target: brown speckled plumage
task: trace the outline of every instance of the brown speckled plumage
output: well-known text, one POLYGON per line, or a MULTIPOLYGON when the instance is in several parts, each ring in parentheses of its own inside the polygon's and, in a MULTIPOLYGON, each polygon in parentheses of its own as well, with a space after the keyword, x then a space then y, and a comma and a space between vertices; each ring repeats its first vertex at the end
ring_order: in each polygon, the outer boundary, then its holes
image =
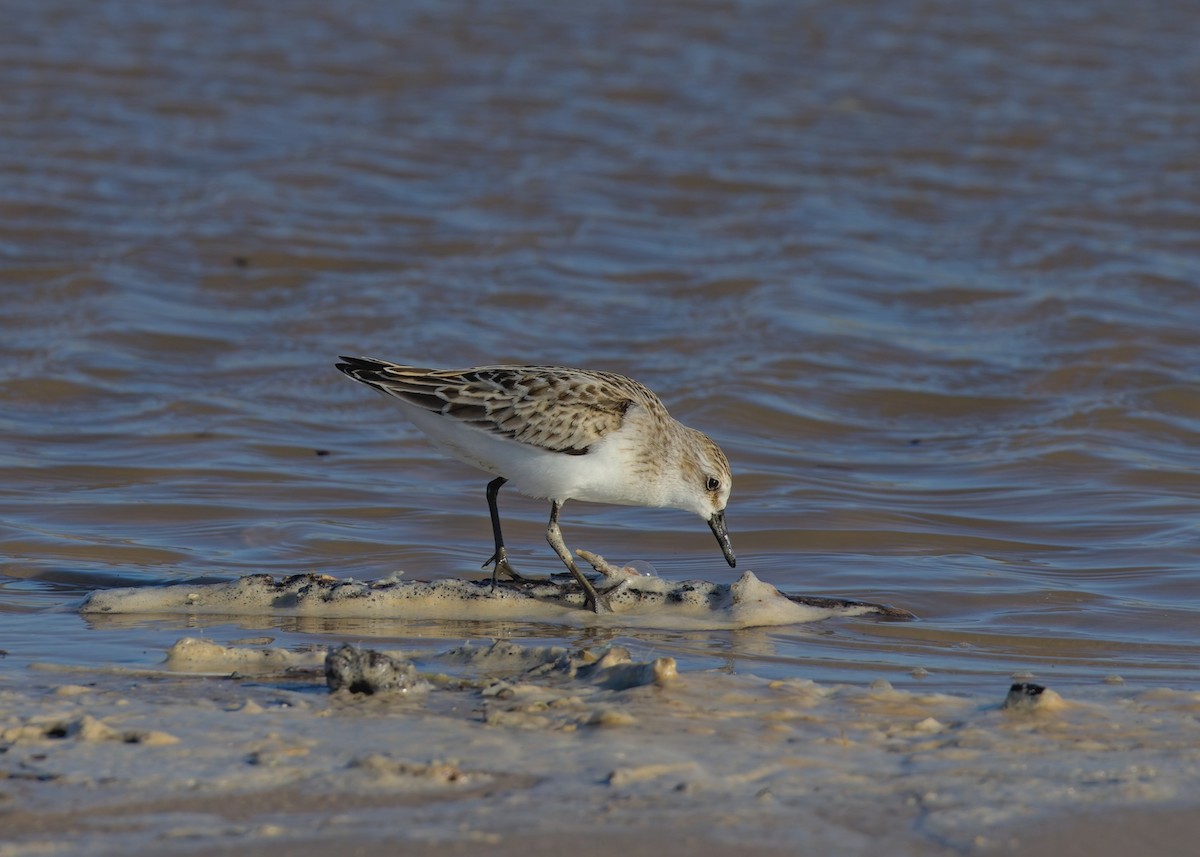
POLYGON ((484 565, 494 565, 493 586, 499 572, 520 579, 508 561, 500 526, 496 495, 510 479, 520 492, 552 501, 547 539, 584 591, 588 605, 600 613, 605 601, 578 569, 564 543, 558 525, 559 510, 568 499, 631 505, 678 508, 696 513, 707 521, 731 567, 736 563, 725 526, 724 510, 732 487, 728 460, 709 437, 674 420, 656 395, 640 383, 616 373, 548 366, 492 366, 453 370, 418 368, 367 358, 343 357, 337 368, 350 377, 402 401, 410 419, 447 453, 496 476, 487 487, 496 553, 484 565))
POLYGON ((620 429, 632 404, 642 404, 650 414, 666 410, 656 395, 642 384, 615 373, 589 372, 582 384, 580 371, 561 367, 521 366, 497 366, 452 370, 438 370, 397 365, 360 358, 347 358, 337 367, 351 377, 425 410, 451 417, 505 437, 551 451, 575 455, 586 454, 593 443, 620 429))

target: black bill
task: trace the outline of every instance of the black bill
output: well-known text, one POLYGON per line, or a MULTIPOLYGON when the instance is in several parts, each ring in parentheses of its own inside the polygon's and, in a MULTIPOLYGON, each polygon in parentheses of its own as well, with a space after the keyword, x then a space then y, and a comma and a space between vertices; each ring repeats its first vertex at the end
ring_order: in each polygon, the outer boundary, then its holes
POLYGON ((721 548, 725 558, 731 568, 736 566, 736 558, 733 551, 726 526, 724 511, 722 510, 713 514, 708 520, 709 525, 721 548))

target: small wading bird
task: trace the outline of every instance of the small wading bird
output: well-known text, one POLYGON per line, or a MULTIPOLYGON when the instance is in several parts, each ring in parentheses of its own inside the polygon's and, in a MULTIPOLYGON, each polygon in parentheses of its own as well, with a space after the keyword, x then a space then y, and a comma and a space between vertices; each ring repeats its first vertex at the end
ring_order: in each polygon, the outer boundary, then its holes
POLYGON ((608 604, 579 569, 565 545, 557 520, 564 502, 572 499, 611 504, 676 508, 698 514, 707 521, 730 567, 736 563, 723 516, 732 483, 726 456, 709 437, 674 420, 655 394, 635 380, 614 373, 555 367, 505 365, 452 370, 418 368, 372 359, 343 356, 336 367, 348 376, 400 400, 408 418, 447 454, 496 476, 486 488, 496 550, 483 566, 493 565, 493 589, 499 572, 520 581, 524 579, 510 566, 501 532, 496 495, 507 481, 525 495, 552 501, 546 539, 583 590, 587 607, 598 613, 608 609, 608 604))

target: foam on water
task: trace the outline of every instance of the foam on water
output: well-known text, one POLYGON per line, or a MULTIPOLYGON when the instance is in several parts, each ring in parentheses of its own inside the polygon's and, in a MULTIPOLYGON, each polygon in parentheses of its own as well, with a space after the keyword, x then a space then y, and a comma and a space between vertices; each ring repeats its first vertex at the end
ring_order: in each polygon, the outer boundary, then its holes
POLYGON ((906 614, 893 608, 860 602, 787 596, 746 570, 733 585, 698 581, 672 582, 607 565, 601 556, 587 555, 599 572, 596 585, 607 594, 611 612, 598 615, 586 610, 579 589, 553 581, 502 581, 493 592, 490 581, 451 579, 406 582, 397 574, 371 583, 308 573, 280 578, 265 574, 248 575, 227 583, 102 590, 89 594, 80 609, 82 613, 322 616, 332 618, 385 618, 423 620, 474 620, 485 619, 532 620, 571 625, 619 625, 623 627, 692 630, 731 629, 812 622, 837 615, 852 616, 873 613, 893 617, 906 614))

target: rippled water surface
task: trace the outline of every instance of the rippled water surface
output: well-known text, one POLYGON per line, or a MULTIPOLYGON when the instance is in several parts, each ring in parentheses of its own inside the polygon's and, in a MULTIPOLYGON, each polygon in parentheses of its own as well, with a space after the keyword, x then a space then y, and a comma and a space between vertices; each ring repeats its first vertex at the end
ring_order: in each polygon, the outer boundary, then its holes
MULTIPOLYGON (((677 417, 715 437, 736 469, 728 519, 740 565, 788 591, 886 601, 917 612, 914 624, 855 620, 740 634, 641 634, 621 641, 701 667, 856 681, 928 669, 926 682, 1002 684, 1016 670, 1056 683, 1104 678, 1194 686, 1199 655, 1200 165, 1200 21, 1191 2, 766 2, 549 4, 228 2, 10 2, 0 46, 0 551, 0 607, 9 666, 36 660, 150 662, 191 624, 224 639, 264 626, 288 643, 348 637, 587 637, 547 626, 145 619, 89 624, 71 609, 93 588, 317 570, 352 577, 473 575, 491 550, 482 475, 436 454, 395 407, 332 369, 339 352, 445 367, 500 362, 554 363, 624 371, 658 391, 677 417)), ((562 519, 568 543, 620 560, 645 559, 667 577, 733 580, 702 521, 687 513, 569 504, 562 519)), ((501 495, 515 565, 540 572, 557 566, 543 539, 545 503, 501 495)))

